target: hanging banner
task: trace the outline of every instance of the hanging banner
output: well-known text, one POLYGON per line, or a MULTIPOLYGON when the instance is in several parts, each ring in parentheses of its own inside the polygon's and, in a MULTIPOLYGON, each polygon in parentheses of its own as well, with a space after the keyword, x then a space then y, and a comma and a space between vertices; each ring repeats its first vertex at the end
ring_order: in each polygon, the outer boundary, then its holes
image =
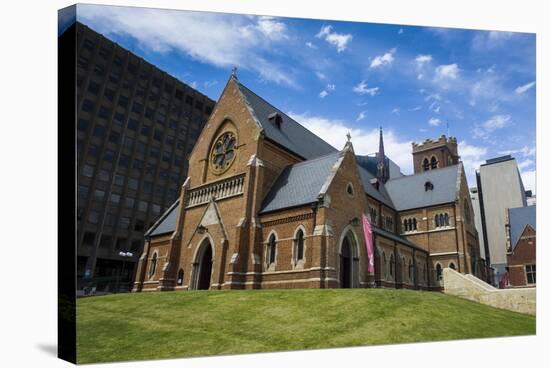
POLYGON ((373 235, 371 226, 366 215, 362 213, 362 222, 367 252, 368 260, 368 273, 374 273, 374 254, 373 250, 374 248, 373 239, 373 235))

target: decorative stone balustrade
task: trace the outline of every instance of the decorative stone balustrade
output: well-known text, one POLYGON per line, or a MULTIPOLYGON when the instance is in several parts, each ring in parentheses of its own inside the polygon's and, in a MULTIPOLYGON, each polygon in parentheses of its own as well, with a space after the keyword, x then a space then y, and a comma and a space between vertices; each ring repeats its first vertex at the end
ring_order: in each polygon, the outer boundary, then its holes
POLYGON ((209 202, 212 197, 214 197, 218 200, 242 194, 244 185, 244 174, 236 176, 212 183, 206 184, 192 189, 188 192, 187 199, 187 203, 186 207, 191 207, 201 205, 209 202))

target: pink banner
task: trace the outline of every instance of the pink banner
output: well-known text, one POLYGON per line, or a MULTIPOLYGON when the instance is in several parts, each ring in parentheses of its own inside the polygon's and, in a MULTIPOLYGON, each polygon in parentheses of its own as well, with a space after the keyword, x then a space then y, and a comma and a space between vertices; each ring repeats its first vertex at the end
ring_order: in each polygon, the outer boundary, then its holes
POLYGON ((365 214, 362 214, 362 222, 367 252, 368 258, 368 273, 374 273, 374 268, 373 237, 372 229, 367 217, 365 214))

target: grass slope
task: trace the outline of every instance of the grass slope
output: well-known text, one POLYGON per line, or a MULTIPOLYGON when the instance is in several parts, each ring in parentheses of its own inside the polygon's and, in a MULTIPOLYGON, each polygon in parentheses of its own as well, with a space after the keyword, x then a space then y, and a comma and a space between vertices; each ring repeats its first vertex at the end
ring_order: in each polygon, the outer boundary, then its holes
POLYGON ((306 349, 488 337, 535 334, 535 317, 497 309, 440 293, 399 290, 367 289, 344 290, 338 289, 312 290, 201 291, 125 294, 79 299, 77 303, 77 357, 79 363, 166 358, 306 349))

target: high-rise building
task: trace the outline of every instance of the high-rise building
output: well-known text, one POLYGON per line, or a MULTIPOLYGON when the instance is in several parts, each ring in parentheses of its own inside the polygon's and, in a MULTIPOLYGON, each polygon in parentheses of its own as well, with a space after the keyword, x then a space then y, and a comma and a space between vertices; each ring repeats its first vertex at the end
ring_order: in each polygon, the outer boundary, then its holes
POLYGON ((487 160, 476 173, 481 217, 481 223, 484 239, 486 259, 494 269, 497 279, 506 272, 507 260, 507 241, 505 228, 506 222, 506 214, 509 208, 522 207, 527 205, 523 182, 515 159, 508 155, 487 160))
POLYGON ((479 196, 478 188, 473 186, 470 190, 470 196, 472 203, 475 221, 475 226, 479 236, 479 242, 480 254, 481 258, 487 261, 486 257, 485 244, 483 235, 483 231, 481 215, 481 210, 479 196))
POLYGON ((142 252, 144 233, 176 199, 187 174, 188 157, 214 105, 214 101, 81 23, 77 22, 64 32, 76 32, 77 130, 77 275, 80 288, 92 277, 99 289, 111 282, 110 291, 114 287, 113 280, 119 285, 127 285, 131 280, 135 263, 142 252))

